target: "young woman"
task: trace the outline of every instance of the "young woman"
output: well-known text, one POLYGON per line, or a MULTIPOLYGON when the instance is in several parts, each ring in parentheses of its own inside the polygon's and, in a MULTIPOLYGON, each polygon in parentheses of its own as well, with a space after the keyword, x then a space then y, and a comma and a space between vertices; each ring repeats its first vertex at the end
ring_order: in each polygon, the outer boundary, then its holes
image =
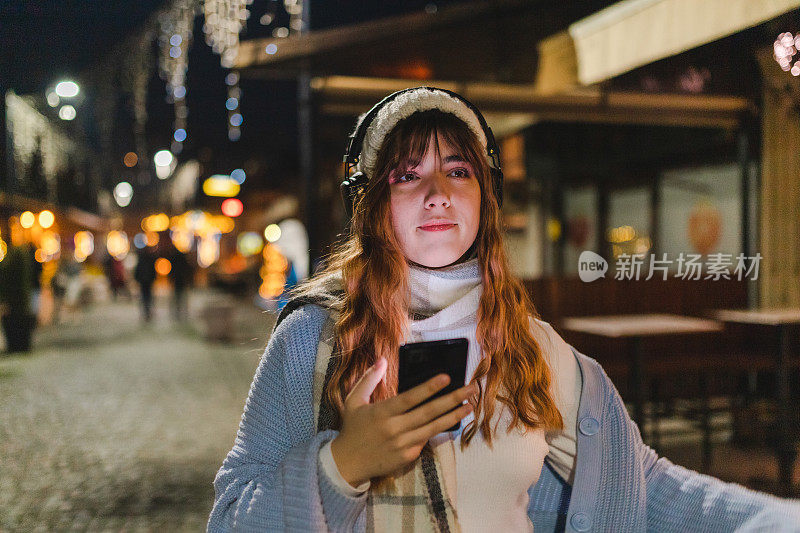
POLYGON ((503 244, 499 204, 501 179, 494 139, 478 111, 456 94, 422 86, 391 95, 361 119, 348 154, 358 173, 349 180, 364 190, 355 196, 351 232, 330 258, 327 267, 298 289, 295 305, 288 305, 267 347, 253 381, 235 443, 215 478, 216 497, 207 530, 382 531, 668 531, 795 530, 800 522, 800 505, 677 467, 644 445, 616 390, 596 362, 571 348, 547 323, 541 321, 520 282, 511 274, 503 244), (403 343, 461 337, 469 339, 466 383, 456 391, 419 405, 448 383, 443 374, 398 395, 398 348, 403 343), (459 431, 445 431, 460 420, 459 431))

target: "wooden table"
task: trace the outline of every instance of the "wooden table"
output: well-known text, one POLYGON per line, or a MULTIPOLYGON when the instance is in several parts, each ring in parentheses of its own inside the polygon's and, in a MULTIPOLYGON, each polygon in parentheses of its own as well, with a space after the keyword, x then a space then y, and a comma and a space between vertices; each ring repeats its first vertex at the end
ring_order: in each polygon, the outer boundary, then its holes
POLYGON ((633 418, 642 431, 644 419, 644 405, 647 399, 645 354, 642 353, 641 342, 644 337, 659 337, 679 335, 703 335, 723 331, 723 325, 719 322, 712 320, 668 314, 639 314, 635 315, 616 315, 589 317, 570 317, 562 320, 561 326, 566 330, 613 339, 626 339, 630 342, 629 359, 629 376, 632 387, 633 418))
POLYGON ((777 339, 776 360, 777 386, 775 391, 778 413, 778 419, 775 449, 779 465, 779 487, 781 494, 787 496, 792 493, 792 479, 793 467, 797 454, 791 430, 792 419, 791 406, 791 396, 789 376, 790 370, 790 345, 789 326, 800 324, 800 308, 784 309, 738 310, 717 310, 710 313, 715 319, 730 323, 773 327, 777 339))

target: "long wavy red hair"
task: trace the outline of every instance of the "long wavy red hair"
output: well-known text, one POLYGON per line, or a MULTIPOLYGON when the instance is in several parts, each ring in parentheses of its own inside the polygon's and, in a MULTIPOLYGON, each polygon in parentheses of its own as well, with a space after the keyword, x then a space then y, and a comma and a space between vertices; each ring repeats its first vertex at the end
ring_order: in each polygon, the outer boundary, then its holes
POLYGON ((336 329, 340 353, 325 394, 329 403, 341 414, 346 396, 363 373, 381 356, 388 361, 386 377, 373 392, 372 401, 384 400, 397 394, 399 346, 409 322, 408 285, 408 265, 391 227, 389 175, 394 169, 417 165, 424 158, 430 138, 461 149, 460 155, 474 168, 481 190, 480 224, 476 240, 476 251, 484 288, 478 308, 476 339, 482 349, 483 356, 472 379, 479 382, 486 375, 486 385, 473 400, 475 420, 463 430, 462 447, 467 446, 478 429, 491 447, 492 421, 498 401, 507 406, 513 418, 507 431, 517 427, 561 429, 564 423, 550 391, 552 378, 549 367, 531 330, 531 319, 539 316, 523 285, 511 272, 504 245, 501 212, 493 192, 485 148, 465 123, 451 114, 432 110, 415 113, 399 122, 387 136, 377 155, 376 170, 355 206, 350 232, 328 257, 327 266, 295 290, 296 295, 328 293, 332 283, 341 278, 342 297, 330 301, 339 314, 336 329))

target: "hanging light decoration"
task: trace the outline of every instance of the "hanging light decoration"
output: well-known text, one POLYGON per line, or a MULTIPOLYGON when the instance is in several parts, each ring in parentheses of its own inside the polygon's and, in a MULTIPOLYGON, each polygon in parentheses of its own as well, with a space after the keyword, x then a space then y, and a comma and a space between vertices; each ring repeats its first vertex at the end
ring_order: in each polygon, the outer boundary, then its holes
MULTIPOLYGON (((156 22, 146 24, 140 35, 131 38, 129 42, 124 43, 129 52, 124 55, 124 61, 122 69, 122 82, 131 96, 134 117, 133 132, 135 152, 130 152, 131 156, 127 155, 124 163, 127 168, 133 168, 138 161, 148 161, 148 155, 146 135, 147 109, 147 99, 148 87, 153 67, 153 58, 151 53, 151 45, 157 32, 156 22)), ((150 176, 146 165, 139 165, 138 170, 138 183, 145 184, 149 181, 150 176)))
POLYGON ((284 0, 284 6, 286 11, 289 15, 289 32, 293 34, 303 32, 303 26, 302 14, 303 10, 303 0, 284 0))
POLYGON ((166 81, 167 101, 174 104, 173 141, 170 149, 174 153, 180 153, 187 135, 187 125, 188 109, 186 105, 186 72, 188 68, 188 52, 192 39, 192 29, 195 17, 198 11, 198 0, 175 0, 168 9, 159 16, 159 71, 162 78, 166 81))
MULTIPOLYGON (((203 28, 207 43, 215 53, 220 55, 222 68, 231 69, 238 53, 240 31, 246 28, 246 23, 250 16, 249 6, 253 0, 205 0, 203 7, 205 22, 203 28)), ((240 108, 241 92, 239 85, 239 73, 231 70, 226 77, 227 92, 226 107, 228 115, 228 136, 230 141, 236 141, 240 138, 243 119, 240 108)))
POLYGON ((228 118, 228 139, 234 142, 240 138, 241 134, 241 126, 243 121, 243 117, 240 110, 241 90, 239 83, 239 72, 233 71, 226 76, 227 91, 228 95, 226 102, 226 106, 228 118))
POLYGON ((775 41, 773 46, 774 52, 774 58, 783 70, 789 72, 794 76, 800 76, 800 59, 794 62, 794 57, 800 49, 800 33, 796 36, 789 32, 784 32, 779 35, 775 41))

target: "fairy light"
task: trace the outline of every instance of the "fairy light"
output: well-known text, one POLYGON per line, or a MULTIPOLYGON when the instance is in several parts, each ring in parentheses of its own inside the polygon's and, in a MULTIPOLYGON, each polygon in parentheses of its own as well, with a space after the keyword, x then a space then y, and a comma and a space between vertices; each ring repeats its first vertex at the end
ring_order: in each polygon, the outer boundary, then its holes
MULTIPOLYGON (((205 22, 203 29, 207 43, 220 57, 221 67, 228 69, 233 67, 239 46, 239 35, 246 27, 246 23, 250 16, 249 7, 253 0, 205 0, 203 7, 205 22)), ((242 121, 240 118, 232 120, 233 115, 241 116, 240 105, 241 91, 239 87, 239 73, 232 70, 226 77, 226 83, 228 90, 226 101, 226 107, 228 114, 228 137, 230 141, 235 142, 240 138, 241 134, 240 126, 242 121)))
POLYGON ((775 60, 783 70, 789 72, 794 76, 800 76, 800 59, 794 62, 794 58, 800 48, 800 34, 795 36, 790 31, 779 34, 773 45, 773 56, 775 60))
POLYGON ((239 86, 239 81, 240 77, 238 72, 232 71, 227 75, 225 80, 227 87, 227 99, 225 105, 228 116, 228 138, 233 142, 237 141, 240 137, 241 133, 240 127, 243 121, 240 108, 241 90, 239 86))
POLYGON ((290 18, 289 25, 289 30, 293 33, 298 33, 302 31, 302 24, 303 0, 284 0, 284 7, 290 18))
POLYGON ((174 109, 172 153, 180 153, 187 136, 187 125, 188 109, 186 105, 186 74, 188 67, 188 51, 192 41, 192 29, 195 17, 199 9, 197 0, 175 0, 166 11, 159 16, 159 70, 161 76, 166 82, 167 101, 173 104, 174 109))
POLYGON ((248 6, 252 3, 252 0, 205 0, 203 7, 205 22, 203 30, 206 35, 206 42, 211 46, 213 51, 221 56, 221 65, 225 68, 231 68, 238 52, 239 40, 239 34, 245 26, 250 14, 248 6))

